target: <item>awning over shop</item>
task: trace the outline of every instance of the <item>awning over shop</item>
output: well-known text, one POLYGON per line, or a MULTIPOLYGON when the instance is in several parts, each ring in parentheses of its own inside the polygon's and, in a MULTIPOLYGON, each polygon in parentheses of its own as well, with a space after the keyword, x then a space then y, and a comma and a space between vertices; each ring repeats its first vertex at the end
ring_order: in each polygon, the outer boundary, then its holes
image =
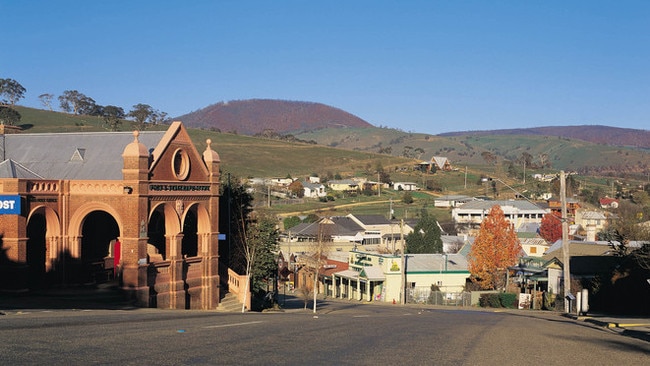
POLYGON ((370 281, 383 281, 385 280, 385 276, 382 269, 379 267, 372 266, 370 267, 364 267, 360 273, 359 277, 363 278, 361 279, 366 279, 370 281))
POLYGON ((351 279, 357 281, 359 278, 359 272, 352 270, 345 270, 339 272, 333 273, 334 276, 339 277, 351 279))

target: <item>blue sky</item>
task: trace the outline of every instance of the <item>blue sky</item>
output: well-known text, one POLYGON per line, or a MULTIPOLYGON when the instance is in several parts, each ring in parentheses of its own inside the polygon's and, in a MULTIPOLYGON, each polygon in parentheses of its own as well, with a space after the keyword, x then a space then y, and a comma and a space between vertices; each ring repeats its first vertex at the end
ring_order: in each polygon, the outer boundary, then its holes
POLYGON ((20 105, 43 108, 37 96, 46 92, 59 96, 64 90, 78 90, 102 105, 118 105, 129 111, 134 104, 145 103, 174 117, 223 101, 262 98, 319 102, 348 111, 373 124, 424 133, 560 125, 598 124, 647 130, 650 108, 650 1, 351 1, 162 1, 65 1, 26 1, 0 0, 3 51, 0 57, 0 78, 14 78, 28 90, 20 105))

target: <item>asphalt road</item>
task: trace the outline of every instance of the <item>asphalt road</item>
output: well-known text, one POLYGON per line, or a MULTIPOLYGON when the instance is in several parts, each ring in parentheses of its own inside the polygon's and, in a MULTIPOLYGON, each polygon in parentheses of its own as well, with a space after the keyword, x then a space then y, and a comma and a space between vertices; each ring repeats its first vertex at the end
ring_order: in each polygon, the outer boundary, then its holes
POLYGON ((549 365, 650 365, 650 343, 616 334, 605 329, 576 322, 554 313, 501 312, 359 304, 331 301, 322 304, 316 314, 300 309, 282 312, 260 313, 225 313, 147 309, 107 310, 69 310, 64 309, 11 311, 0 317, 0 365, 48 364, 53 365, 281 365, 327 364, 340 365, 512 365, 516 364, 549 365))

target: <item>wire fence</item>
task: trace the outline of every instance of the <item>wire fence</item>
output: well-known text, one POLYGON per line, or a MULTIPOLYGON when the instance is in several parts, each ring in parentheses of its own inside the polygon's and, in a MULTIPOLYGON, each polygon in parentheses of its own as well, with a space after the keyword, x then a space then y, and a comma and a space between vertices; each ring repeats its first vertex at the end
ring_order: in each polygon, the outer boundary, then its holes
POLYGON ((407 303, 414 304, 444 305, 447 306, 471 306, 471 292, 456 292, 432 291, 430 287, 416 287, 408 290, 407 293, 407 303))

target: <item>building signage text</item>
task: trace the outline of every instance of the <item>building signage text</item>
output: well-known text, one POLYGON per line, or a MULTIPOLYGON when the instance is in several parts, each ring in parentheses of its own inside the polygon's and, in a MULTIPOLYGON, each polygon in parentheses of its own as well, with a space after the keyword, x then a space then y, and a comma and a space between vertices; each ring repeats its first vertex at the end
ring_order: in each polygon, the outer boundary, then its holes
POLYGON ((0 198, 0 214, 21 214, 21 197, 18 195, 14 195, 8 196, 2 195, 0 198))
POLYGON ((210 192, 210 185, 184 185, 162 184, 151 184, 148 189, 152 191, 163 192, 210 192))

